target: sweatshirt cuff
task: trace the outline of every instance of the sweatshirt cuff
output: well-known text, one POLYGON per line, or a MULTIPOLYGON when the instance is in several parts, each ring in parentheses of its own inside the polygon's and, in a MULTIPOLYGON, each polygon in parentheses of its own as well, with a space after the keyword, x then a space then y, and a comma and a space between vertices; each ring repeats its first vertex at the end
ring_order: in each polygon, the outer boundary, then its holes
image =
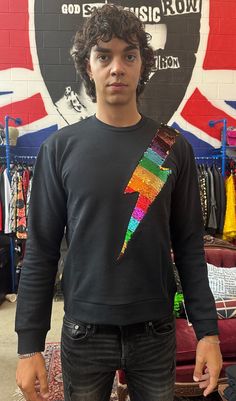
POLYGON ((216 319, 211 319, 213 320, 201 320, 193 322, 192 323, 197 339, 199 340, 205 336, 215 335, 219 335, 218 322, 216 319))
POLYGON ((16 334, 18 334, 18 354, 22 354, 34 352, 43 352, 45 348, 45 341, 47 333, 47 331, 43 330, 34 330, 30 331, 26 330, 28 331, 20 331, 16 334))

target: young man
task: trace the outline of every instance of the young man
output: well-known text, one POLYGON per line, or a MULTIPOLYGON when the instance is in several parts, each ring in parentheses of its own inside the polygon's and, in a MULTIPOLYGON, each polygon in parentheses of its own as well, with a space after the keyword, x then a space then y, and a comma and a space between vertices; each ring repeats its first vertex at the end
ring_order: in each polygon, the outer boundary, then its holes
POLYGON ((65 401, 109 401, 115 372, 119 369, 125 369, 131 401, 172 401, 175 376, 175 330, 173 314, 173 299, 175 291, 171 253, 171 246, 183 285, 187 310, 198 339, 194 376, 206 396, 215 388, 221 367, 216 313, 213 298, 209 288, 202 239, 202 220, 195 163, 191 147, 179 133, 139 114, 136 97, 142 92, 153 64, 153 53, 141 23, 134 14, 111 5, 106 5, 94 12, 81 31, 76 34, 72 53, 78 70, 84 81, 87 92, 97 104, 96 115, 61 130, 52 136, 42 145, 36 164, 31 200, 27 246, 20 284, 15 328, 18 333, 20 358, 17 370, 17 383, 24 393, 26 401, 39 401, 48 397, 45 366, 41 353, 44 349, 46 333, 49 329, 54 284, 60 252, 60 244, 65 228, 68 248, 63 275, 65 307, 61 346, 65 401), (39 380, 40 394, 35 391, 35 380, 39 380))

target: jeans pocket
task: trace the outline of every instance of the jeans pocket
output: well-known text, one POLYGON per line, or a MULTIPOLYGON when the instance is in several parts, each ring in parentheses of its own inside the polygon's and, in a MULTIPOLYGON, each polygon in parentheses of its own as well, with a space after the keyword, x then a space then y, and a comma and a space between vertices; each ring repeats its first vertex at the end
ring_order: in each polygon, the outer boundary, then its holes
POLYGON ((74 322, 76 321, 71 320, 66 317, 64 317, 62 331, 63 335, 72 340, 77 342, 85 340, 91 335, 91 327, 93 327, 89 324, 78 321, 74 322))
POLYGON ((151 324, 152 331, 155 336, 164 337, 170 335, 172 335, 175 331, 175 318, 171 315, 170 317, 163 319, 155 321, 152 321, 151 324))

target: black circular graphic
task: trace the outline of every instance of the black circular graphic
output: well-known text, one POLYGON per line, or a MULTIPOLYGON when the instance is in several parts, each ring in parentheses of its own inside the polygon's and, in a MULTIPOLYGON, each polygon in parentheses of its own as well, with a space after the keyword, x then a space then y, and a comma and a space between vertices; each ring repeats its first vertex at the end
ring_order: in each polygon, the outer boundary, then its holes
MULTIPOLYGON (((134 12, 144 22, 146 31, 152 35, 152 45, 155 50, 155 69, 139 101, 139 108, 142 113, 156 120, 167 123, 177 109, 183 98, 191 78, 196 59, 200 36, 201 0, 147 0, 143 2, 139 0, 118 0, 110 3, 120 5, 134 12)), ((86 95, 80 79, 76 75, 75 69, 69 53, 75 32, 83 23, 84 19, 90 16, 93 8, 101 6, 105 3, 92 1, 85 3, 80 0, 72 2, 60 0, 35 0, 35 29, 37 52, 42 76, 53 102, 66 122, 70 124, 88 116, 95 112, 95 106, 86 95)))

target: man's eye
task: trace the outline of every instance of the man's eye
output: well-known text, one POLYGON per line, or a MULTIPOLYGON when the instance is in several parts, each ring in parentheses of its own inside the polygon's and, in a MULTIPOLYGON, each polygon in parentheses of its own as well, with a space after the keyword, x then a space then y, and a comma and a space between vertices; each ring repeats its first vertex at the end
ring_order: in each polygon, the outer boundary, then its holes
POLYGON ((98 58, 99 60, 104 62, 107 61, 108 61, 108 56, 106 55, 99 55, 98 58))
POLYGON ((128 62, 129 61, 133 61, 137 58, 135 57, 137 56, 131 54, 127 55, 128 62))

